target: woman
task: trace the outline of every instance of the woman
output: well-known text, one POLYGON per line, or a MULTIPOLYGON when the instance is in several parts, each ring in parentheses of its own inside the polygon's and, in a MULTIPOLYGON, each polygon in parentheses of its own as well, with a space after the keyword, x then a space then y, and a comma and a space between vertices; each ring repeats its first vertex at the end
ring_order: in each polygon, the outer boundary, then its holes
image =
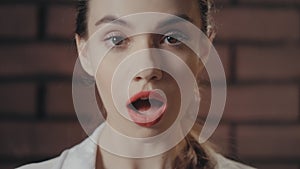
MULTIPOLYGON (((129 0, 79 0, 76 35, 76 42, 82 67, 95 81, 101 100, 101 104, 106 113, 106 122, 96 129, 89 140, 88 138, 80 144, 64 152, 58 157, 44 162, 21 167, 22 169, 47 168, 78 168, 137 169, 141 168, 145 169, 176 168, 180 169, 241 168, 252 168, 227 159, 216 153, 208 146, 200 143, 189 127, 183 129, 181 123, 176 122, 189 112, 193 100, 197 106, 198 100, 193 98, 189 92, 195 90, 182 87, 179 83, 190 81, 185 76, 191 75, 198 80, 205 66, 197 56, 197 52, 192 51, 188 45, 193 37, 188 34, 189 30, 186 22, 190 22, 199 29, 211 40, 213 39, 214 31, 210 21, 210 0, 192 0, 188 1, 170 0, 137 1, 129 0), (182 64, 187 66, 191 72, 186 71, 182 64), (183 76, 180 72, 187 72, 183 76), (173 61, 177 56, 179 60, 173 61)), ((208 51, 201 50, 202 54, 207 55, 208 51)), ((194 81, 190 80, 192 87, 194 81)))

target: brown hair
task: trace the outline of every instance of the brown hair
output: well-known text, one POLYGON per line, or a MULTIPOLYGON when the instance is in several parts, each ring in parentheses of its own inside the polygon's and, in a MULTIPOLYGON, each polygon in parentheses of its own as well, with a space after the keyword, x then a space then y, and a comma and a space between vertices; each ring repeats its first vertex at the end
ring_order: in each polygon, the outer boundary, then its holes
MULTIPOLYGON (((178 169, 210 169, 214 168, 211 160, 209 157, 205 146, 202 145, 197 141, 199 133, 195 129, 191 129, 193 130, 185 136, 185 142, 186 142, 185 146, 178 150, 178 153, 174 160, 173 164, 173 168, 178 169)), ((212 0, 198 0, 199 6, 200 12, 201 10, 200 16, 202 23, 201 30, 209 37, 215 33, 215 27, 214 27, 211 15, 212 7, 213 5, 212 0)), ((78 11, 77 15, 76 24, 76 32, 80 37, 87 38, 87 24, 88 4, 88 0, 78 0, 77 7, 77 11, 78 11)), ((199 122, 196 122, 195 127, 199 130, 199 122)), ((104 106, 101 110, 103 111, 104 106)))
POLYGON ((196 122, 194 126, 190 132, 189 132, 185 138, 186 145, 177 151, 178 153, 174 161, 173 162, 173 168, 176 169, 213 169, 215 164, 215 160, 211 159, 208 152, 210 148, 210 143, 206 143, 201 145, 198 141, 198 137, 200 133, 200 122, 196 122))
MULTIPOLYGON (((198 0, 199 8, 201 12, 200 15, 202 23, 202 27, 201 30, 208 36, 215 32, 215 26, 214 26, 211 14, 213 5, 213 0, 198 0)), ((88 4, 88 0, 78 0, 77 5, 77 12, 78 10, 76 21, 76 28, 75 32, 82 37, 86 37, 87 35, 87 22, 88 4)))

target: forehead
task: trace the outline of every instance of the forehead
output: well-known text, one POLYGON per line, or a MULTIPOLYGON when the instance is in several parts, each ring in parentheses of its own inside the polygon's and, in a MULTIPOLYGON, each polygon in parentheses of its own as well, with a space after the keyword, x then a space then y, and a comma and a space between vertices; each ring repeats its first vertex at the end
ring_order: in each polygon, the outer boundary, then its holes
POLYGON ((196 26, 200 27, 201 23, 200 18, 200 12, 198 4, 198 0, 89 0, 88 26, 89 31, 93 32, 96 28, 95 24, 100 20, 108 16, 113 16, 117 18, 137 13, 150 12, 168 13, 169 14, 182 16, 184 15, 192 19, 196 26))
POLYGON ((176 12, 179 10, 184 11, 188 11, 192 10, 193 7, 198 6, 198 0, 89 0, 90 6, 90 10, 94 12, 101 13, 113 13, 122 15, 126 15, 134 13, 147 12, 164 12, 169 13, 176 12))

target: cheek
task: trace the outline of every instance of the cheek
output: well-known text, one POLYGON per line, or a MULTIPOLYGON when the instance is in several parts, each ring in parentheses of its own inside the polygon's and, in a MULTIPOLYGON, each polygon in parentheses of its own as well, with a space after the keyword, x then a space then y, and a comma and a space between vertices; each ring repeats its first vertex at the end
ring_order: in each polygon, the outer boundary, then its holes
POLYGON ((106 84, 106 87, 110 82, 111 84, 113 74, 116 69, 118 65, 118 61, 113 57, 115 56, 106 55, 101 62, 96 68, 96 76, 97 76, 96 80, 99 80, 100 83, 104 85, 106 84))
POLYGON ((190 50, 186 50, 186 51, 177 55, 177 56, 181 56, 180 57, 184 62, 190 69, 193 72, 194 76, 198 76, 196 75, 202 70, 204 66, 201 60, 195 53, 190 50))
POLYGON ((192 60, 187 63, 187 64, 193 73, 196 78, 198 74, 202 71, 203 67, 203 66, 202 62, 198 59, 197 60, 195 59, 192 60))
POLYGON ((96 81, 97 85, 101 90, 101 91, 109 89, 111 85, 111 79, 109 75, 110 74, 105 72, 108 72, 103 70, 101 71, 97 71, 96 77, 96 81))
POLYGON ((103 102, 107 102, 108 100, 112 100, 112 95, 111 91, 113 76, 118 67, 121 60, 117 58, 120 58, 115 54, 107 54, 99 65, 97 71, 96 69, 96 74, 95 78, 98 89, 102 99, 103 99, 103 102))
POLYGON ((108 95, 110 92, 111 88, 112 78, 114 71, 115 70, 114 65, 112 65, 110 60, 104 58, 103 60, 98 67, 98 68, 96 71, 95 79, 96 81, 97 86, 99 90, 99 92, 102 98, 108 97, 105 95, 108 95))
POLYGON ((102 101, 102 102, 106 108, 107 108, 110 102, 109 100, 111 100, 110 97, 110 82, 111 81, 105 80, 109 78, 105 76, 107 75, 103 73, 99 73, 99 72, 97 73, 95 78, 98 92, 102 101))

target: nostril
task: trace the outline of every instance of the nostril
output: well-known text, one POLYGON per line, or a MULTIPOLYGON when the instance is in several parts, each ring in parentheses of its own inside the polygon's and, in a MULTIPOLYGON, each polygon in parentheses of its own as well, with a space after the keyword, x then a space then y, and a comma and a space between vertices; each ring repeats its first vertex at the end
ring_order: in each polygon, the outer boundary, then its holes
POLYGON ((134 78, 136 79, 134 80, 138 81, 142 79, 140 76, 138 76, 134 78))
POLYGON ((159 80, 158 76, 153 76, 152 75, 151 80, 159 80))
MULTIPOLYGON (((155 80, 153 81, 158 80, 159 80, 159 77, 155 75, 156 76, 152 76, 149 78, 147 79, 150 80, 155 80)), ((144 79, 140 76, 138 76, 134 78, 137 82, 138 81, 144 79)), ((146 79, 148 78, 146 78, 144 78, 146 79)))
POLYGON ((152 69, 148 69, 150 70, 145 70, 137 74, 134 78, 135 81, 139 81, 145 79, 143 80, 150 81, 157 81, 161 79, 162 77, 162 72, 160 70, 152 69))

